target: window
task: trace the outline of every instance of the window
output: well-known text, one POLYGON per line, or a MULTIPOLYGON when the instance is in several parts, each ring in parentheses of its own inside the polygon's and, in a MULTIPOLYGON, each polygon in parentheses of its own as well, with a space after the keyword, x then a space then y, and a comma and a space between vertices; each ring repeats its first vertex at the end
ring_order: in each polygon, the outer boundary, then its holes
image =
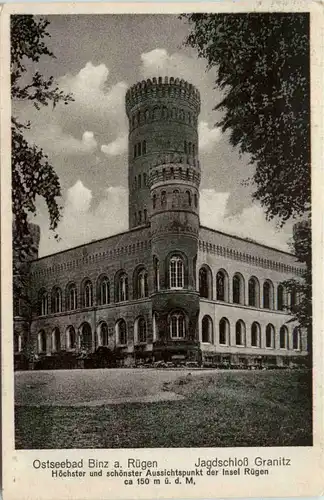
POLYGON ((159 261, 155 256, 153 261, 154 267, 154 287, 155 291, 158 291, 160 288, 160 284, 159 267, 159 261))
POLYGON ((292 289, 290 292, 290 307, 293 312, 297 304, 297 293, 295 289, 292 289))
POLYGON ((229 323, 227 319, 228 318, 222 318, 219 323, 219 344, 222 345, 229 345, 229 334, 230 332, 229 323))
POLYGON ((52 294, 52 312, 54 313, 58 313, 62 312, 62 292, 60 288, 54 288, 52 294))
POLYGON ((301 338, 300 329, 299 327, 295 327, 293 330, 293 349, 296 350, 300 350, 301 348, 301 338))
POLYGON ((98 345, 101 346, 107 346, 108 344, 108 327, 106 323, 104 322, 100 324, 99 328, 98 345))
POLYGON ((198 197, 196 193, 194 195, 194 203, 196 209, 198 206, 198 197))
POLYGON ((42 316, 48 315, 48 294, 46 291, 42 291, 40 294, 39 303, 39 308, 40 306, 39 313, 42 316))
POLYGON ((166 196, 166 191, 162 191, 161 194, 161 207, 164 208, 166 207, 166 201, 167 203, 166 196))
POLYGON ((190 191, 186 191, 185 195, 186 195, 185 199, 186 201, 186 205, 189 207, 191 207, 191 203, 192 203, 191 199, 191 195, 190 191))
POLYGON ((156 194, 153 194, 152 201, 152 205, 154 210, 156 207, 156 201, 157 199, 156 194))
POLYGON ((14 334, 14 352, 16 353, 20 353, 22 350, 22 335, 16 332, 14 334))
POLYGON ((75 284, 71 284, 68 286, 67 295, 67 309, 69 310, 73 310, 77 309, 77 291, 76 286, 75 284))
POLYGON ((90 351, 92 350, 92 332, 91 327, 88 323, 84 323, 81 328, 80 333, 81 331, 80 340, 80 346, 81 350, 90 351))
POLYGON ((124 273, 119 276, 117 283, 117 301, 120 302, 127 301, 128 299, 128 278, 126 273, 124 273))
POLYGON ((252 307, 259 307, 259 285, 258 281, 255 277, 251 277, 248 283, 248 305, 252 307))
POLYGON ((76 348, 76 335, 75 330, 73 326, 69 326, 67 329, 66 334, 66 345, 68 350, 71 350, 76 348))
POLYGON ((141 156, 142 154, 142 144, 139 142, 137 146, 138 156, 141 156))
POLYGON ((144 209, 143 214, 144 212, 144 223, 148 222, 147 221, 147 209, 144 209))
POLYGON ((99 294, 98 301, 99 305, 104 305, 109 304, 110 300, 110 298, 109 281, 107 277, 103 277, 105 278, 101 278, 99 286, 99 294))
POLYGON ((126 323, 124 319, 121 319, 117 322, 116 327, 116 332, 117 336, 116 341, 117 339, 117 344, 123 345, 127 344, 127 332, 126 323))
POLYGON ((141 174, 139 174, 138 177, 138 189, 141 189, 141 174))
POLYGON ((172 202, 172 207, 174 208, 178 208, 179 206, 179 190, 175 190, 173 191, 172 202))
POLYGON ((281 284, 279 284, 277 290, 277 308, 279 311, 283 311, 284 309, 284 286, 281 284))
POLYGON ((46 353, 47 347, 46 334, 44 330, 41 330, 38 334, 38 353, 46 353))
POLYGON ((60 332, 59 328, 55 328, 52 332, 52 352, 57 352, 61 350, 60 332))
POLYGON ((218 272, 216 276, 216 299, 222 301, 223 301, 227 300, 227 276, 223 270, 219 271, 218 272))
POLYGON ((202 342, 205 343, 213 343, 213 324, 212 320, 209 315, 208 317, 207 315, 203 317, 202 322, 202 342))
POLYGON ((280 329, 279 335, 280 337, 280 348, 282 349, 286 349, 288 346, 288 331, 286 327, 284 326, 283 325, 280 329))
POLYGON ((170 332, 171 338, 184 338, 185 336, 185 318, 183 313, 181 312, 176 312, 171 315, 170 320, 170 332))
POLYGON ((260 327, 259 323, 255 322, 253 322, 251 328, 251 346, 254 347, 259 347, 261 346, 260 341, 260 327))
POLYGON ((242 276, 238 274, 235 274, 233 278, 233 303, 239 304, 243 304, 244 302, 243 298, 244 296, 244 281, 242 276))
POLYGON ((134 298, 137 299, 148 297, 148 275, 146 270, 144 269, 140 269, 135 272, 134 289, 134 298))
POLYGON ((89 280, 85 282, 84 286, 83 303, 84 307, 92 307, 93 305, 93 293, 92 284, 89 280))
POLYGON ((268 324, 266 327, 266 348, 273 348, 274 346, 274 334, 275 332, 274 327, 272 324, 268 324))
POLYGON ((167 118, 168 116, 168 111, 166 107, 163 107, 162 110, 162 116, 163 118, 167 118))
POLYGON ((144 116, 145 118, 145 122, 148 122, 149 120, 149 116, 150 114, 148 109, 146 109, 145 112, 144 116))
POLYGON ((183 262, 181 258, 175 256, 170 259, 169 272, 170 289, 171 288, 176 289, 183 288, 184 286, 184 269, 183 262))
POLYGON ((266 309, 272 309, 273 297, 273 286, 271 282, 270 281, 266 281, 263 286, 263 307, 266 309))
POLYGON ((204 266, 199 270, 199 293, 201 297, 209 299, 212 299, 212 278, 210 269, 204 266))
POLYGON ((239 346, 244 346, 245 344, 245 325, 243 321, 242 320, 238 320, 236 323, 235 331, 236 345, 239 346))
POLYGON ((145 343, 147 340, 147 335, 146 322, 144 318, 142 317, 138 319, 137 324, 137 339, 139 343, 145 343))

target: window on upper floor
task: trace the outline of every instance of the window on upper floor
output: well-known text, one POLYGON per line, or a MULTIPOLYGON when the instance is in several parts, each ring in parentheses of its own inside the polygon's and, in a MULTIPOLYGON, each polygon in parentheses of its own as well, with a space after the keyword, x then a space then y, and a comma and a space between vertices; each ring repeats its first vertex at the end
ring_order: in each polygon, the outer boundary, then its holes
POLYGON ((107 277, 102 277, 99 279, 98 294, 98 304, 101 305, 105 305, 110 303, 110 285, 109 281, 107 277))
POLYGON ((269 280, 267 280, 263 285, 263 308, 268 309, 273 309, 273 285, 271 281, 269 280))
POLYGON ((184 288, 184 266, 182 258, 177 256, 175 256, 170 259, 169 268, 169 278, 170 288, 173 289, 179 289, 184 288))
POLYGON ((116 285, 117 285, 116 294, 116 298, 117 302, 123 302, 128 300, 128 278, 126 273, 121 273, 119 274, 118 275, 116 285))
POLYGON ((248 286, 248 305, 252 307, 259 307, 259 293, 260 295, 259 287, 259 283, 257 279, 258 278, 252 277, 249 279, 248 286))
POLYGON ((243 276, 238 273, 236 273, 233 278, 232 282, 233 290, 233 303, 240 304, 244 304, 244 281, 243 276))
POLYGON ((93 289, 92 284, 90 280, 88 280, 84 283, 83 288, 83 307, 87 307, 86 308, 94 306, 93 305, 93 289))
POLYGON ((52 312, 54 313, 58 313, 62 312, 62 292, 60 288, 56 287, 55 287, 52 292, 52 312))
POLYGON ((283 311, 284 309, 284 291, 285 293, 284 286, 281 284, 279 284, 277 290, 277 308, 279 311, 283 311))
POLYGON ((49 303, 48 297, 48 293, 44 290, 42 290, 39 295, 39 315, 44 316, 48 315, 49 310, 48 309, 48 301, 49 303))
POLYGON ((73 283, 67 286, 67 310, 73 310, 77 309, 77 289, 75 284, 73 283))

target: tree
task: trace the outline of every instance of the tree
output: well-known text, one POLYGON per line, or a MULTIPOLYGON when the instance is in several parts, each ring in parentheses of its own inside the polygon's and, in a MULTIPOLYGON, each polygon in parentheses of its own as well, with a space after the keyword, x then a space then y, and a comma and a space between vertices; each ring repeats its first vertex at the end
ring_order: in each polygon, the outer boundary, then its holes
POLYGON ((217 124, 224 131, 230 130, 230 144, 238 147, 241 153, 247 153, 255 167, 255 173, 251 181, 255 188, 253 198, 260 201, 264 208, 268 219, 279 217, 282 223, 293 217, 299 216, 309 212, 311 200, 310 165, 310 97, 309 74, 309 15, 304 13, 246 13, 242 14, 187 14, 183 16, 189 23, 191 30, 185 43, 198 50, 198 56, 206 59, 209 69, 213 68, 217 69, 216 85, 224 91, 224 97, 214 108, 224 112, 222 119, 217 124))
MULTIPOLYGON (((43 197, 47 205, 51 230, 55 231, 60 219, 60 207, 57 201, 61 194, 59 179, 43 150, 34 145, 29 144, 23 133, 31 127, 31 123, 21 123, 17 117, 12 116, 12 200, 13 222, 13 243, 15 260, 21 262, 31 257, 32 236, 28 222, 28 215, 36 213, 36 196, 43 197)), ((31 65, 37 63, 41 56, 55 57, 47 47, 43 39, 50 36, 47 30, 49 22, 44 18, 36 19, 30 15, 11 15, 11 95, 13 100, 31 101, 37 109, 50 104, 54 107, 60 102, 68 103, 73 97, 69 94, 64 94, 54 83, 53 77, 45 78, 37 70, 30 76, 27 66, 31 69, 31 65)))
POLYGON ((181 17, 187 20, 191 29, 185 44, 198 50, 198 56, 206 59, 208 69, 216 69, 215 85, 223 91, 224 96, 214 109, 223 111, 223 115, 217 124, 224 131, 229 131, 230 143, 243 154, 248 154, 251 162, 255 167, 255 173, 250 181, 255 189, 251 197, 261 203, 269 220, 277 217, 282 225, 290 218, 305 216, 305 222, 295 225, 293 247, 297 260, 306 266, 301 280, 292 279, 285 282, 288 291, 299 296, 299 301, 290 307, 290 312, 308 331, 310 349, 311 345, 312 311, 311 235, 310 116, 309 15, 304 13, 246 13, 242 14, 186 14, 181 17))

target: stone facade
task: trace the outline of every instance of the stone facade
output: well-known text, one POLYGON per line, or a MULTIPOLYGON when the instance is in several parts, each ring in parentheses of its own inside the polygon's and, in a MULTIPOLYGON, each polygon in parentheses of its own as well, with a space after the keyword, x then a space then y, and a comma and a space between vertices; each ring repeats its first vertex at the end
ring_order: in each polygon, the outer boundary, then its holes
POLYGON ((287 301, 296 299, 287 295, 280 282, 301 275, 302 268, 290 254, 247 240, 202 227, 199 221, 199 195, 200 173, 197 126, 200 107, 200 94, 191 84, 177 79, 159 78, 135 84, 126 94, 126 110, 129 122, 129 231, 31 261, 27 272, 28 307, 21 301, 15 305, 14 331, 16 359, 25 351, 33 353, 34 359, 58 358, 65 353, 89 354, 97 351, 101 345, 116 355, 119 364, 133 364, 145 360, 181 360, 222 366, 230 363, 237 366, 287 365, 307 355, 307 338, 286 312, 287 301))

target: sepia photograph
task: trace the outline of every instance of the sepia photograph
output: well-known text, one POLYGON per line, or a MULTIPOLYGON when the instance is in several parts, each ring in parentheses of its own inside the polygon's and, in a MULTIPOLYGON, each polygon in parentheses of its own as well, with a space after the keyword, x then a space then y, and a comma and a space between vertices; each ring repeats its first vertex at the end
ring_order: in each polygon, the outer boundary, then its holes
MULTIPOLYGON (((14 446, 16 450, 282 447, 313 447, 313 392, 311 183, 310 16, 308 12, 254 12, 121 13, 109 14, 11 14, 10 19, 11 93, 11 151, 13 352, 14 406, 14 446)), ((196 466, 204 466, 204 458, 195 458, 196 466)))

